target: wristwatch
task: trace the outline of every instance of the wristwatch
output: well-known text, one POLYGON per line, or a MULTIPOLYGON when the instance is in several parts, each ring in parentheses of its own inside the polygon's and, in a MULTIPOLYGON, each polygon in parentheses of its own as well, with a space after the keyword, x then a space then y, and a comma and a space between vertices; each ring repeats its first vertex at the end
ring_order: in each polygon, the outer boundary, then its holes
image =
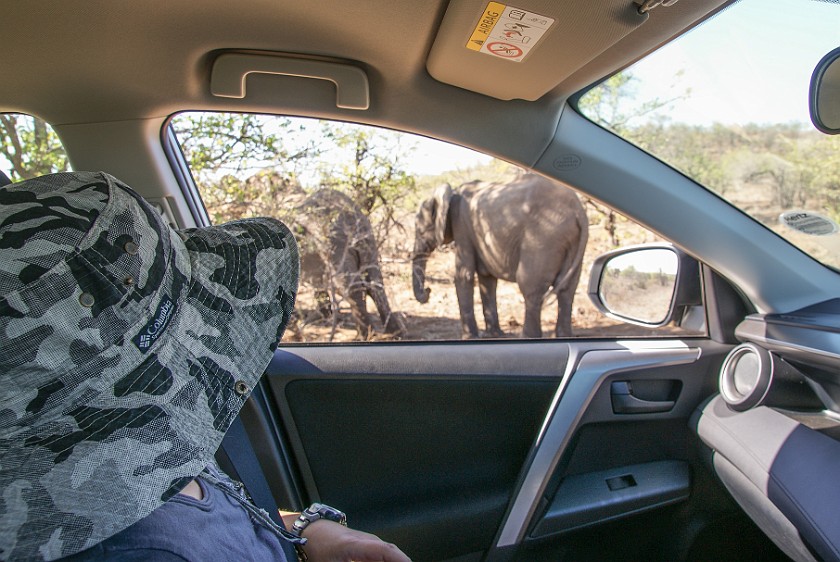
POLYGON ((327 505, 319 503, 315 503, 303 510, 293 525, 292 532, 300 537, 305 528, 312 523, 320 519, 325 519, 336 522, 345 526, 347 525, 347 519, 345 513, 327 505))
MULTIPOLYGON (((301 537, 304 530, 311 524, 320 519, 325 519, 347 526, 347 519, 345 513, 339 510, 324 504, 318 503, 314 503, 303 510, 293 524, 291 531, 294 535, 301 537)), ((295 546, 298 556, 301 561, 306 561, 307 557, 304 552, 301 544, 295 544, 295 546)))

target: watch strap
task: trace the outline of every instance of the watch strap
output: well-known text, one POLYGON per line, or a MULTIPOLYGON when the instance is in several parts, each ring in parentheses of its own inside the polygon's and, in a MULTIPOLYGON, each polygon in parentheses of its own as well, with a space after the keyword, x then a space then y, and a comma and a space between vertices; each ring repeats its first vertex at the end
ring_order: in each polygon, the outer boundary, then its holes
MULTIPOLYGON (((304 530, 311 524, 321 519, 329 520, 340 524, 346 526, 347 522, 346 515, 341 511, 324 504, 318 503, 314 503, 303 510, 295 521, 292 526, 291 533, 301 538, 304 530)), ((303 544, 300 543, 295 545, 299 560, 304 562, 308 559, 303 549, 303 544)))

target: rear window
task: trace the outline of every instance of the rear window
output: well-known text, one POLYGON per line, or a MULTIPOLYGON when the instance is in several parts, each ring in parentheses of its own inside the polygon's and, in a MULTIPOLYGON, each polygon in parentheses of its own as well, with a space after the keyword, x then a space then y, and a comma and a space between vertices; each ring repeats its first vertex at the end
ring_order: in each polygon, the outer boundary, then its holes
POLYGON ((56 132, 45 122, 33 116, 16 113, 2 113, 0 117, 0 169, 14 181, 19 181, 57 172, 67 171, 69 166, 67 155, 56 132))

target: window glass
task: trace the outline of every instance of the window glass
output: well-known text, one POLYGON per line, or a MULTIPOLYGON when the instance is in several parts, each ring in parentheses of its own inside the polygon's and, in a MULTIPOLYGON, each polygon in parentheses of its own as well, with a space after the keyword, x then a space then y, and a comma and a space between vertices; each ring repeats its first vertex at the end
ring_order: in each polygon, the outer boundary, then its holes
MULTIPOLYGON (((182 113, 173 118, 172 125, 209 215, 217 223, 246 217, 271 216, 282 219, 295 232, 301 246, 303 276, 296 309, 297 322, 285 334, 284 341, 316 342, 401 339, 406 340, 459 340, 463 333, 455 282, 456 240, 418 250, 415 224, 448 183, 456 195, 464 184, 477 180, 507 184, 521 179, 522 171, 509 164, 463 148, 422 137, 361 125, 299 118, 221 113, 182 113), (415 272, 419 256, 424 256, 422 289, 415 291, 415 272), (429 295, 426 303, 419 302, 417 295, 429 295)), ((656 329, 633 326, 606 317, 591 304, 586 291, 590 268, 597 255, 620 246, 657 241, 658 237, 610 210, 570 192, 567 202, 584 210, 588 233, 580 278, 570 311, 573 337, 693 335, 699 332, 671 325, 656 329)), ((525 299, 516 282, 500 280, 497 287, 499 333, 486 328, 478 286, 473 289, 473 308, 480 337, 523 337, 525 326, 525 299)), ((547 291, 542 304, 541 329, 545 337, 554 335, 558 297, 547 291)), ((540 253, 526 272, 533 273, 549 260, 554 239, 539 240, 540 253)), ((483 204, 484 220, 494 220, 508 213, 512 205, 483 204)), ((493 232, 484 237, 488 243, 503 244, 504 232, 493 242, 493 232)), ((567 211, 553 213, 553 200, 539 206, 560 217, 567 211)), ((420 220, 432 233, 435 221, 420 220)))
POLYGON ((13 113, 0 113, 0 167, 14 182, 52 173, 69 170, 69 165, 67 155, 57 135, 49 125, 40 119, 28 115, 13 113))
POLYGON ((840 3, 808 0, 741 0, 709 21, 587 92, 578 103, 583 114, 665 161, 823 263, 838 268, 840 260, 840 136, 825 136, 811 124, 808 111, 810 75, 821 58, 839 45, 840 3))

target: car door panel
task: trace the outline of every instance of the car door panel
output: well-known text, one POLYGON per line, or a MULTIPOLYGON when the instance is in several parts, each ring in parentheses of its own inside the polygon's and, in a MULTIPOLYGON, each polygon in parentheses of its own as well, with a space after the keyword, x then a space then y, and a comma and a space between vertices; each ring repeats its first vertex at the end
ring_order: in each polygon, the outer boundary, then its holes
POLYGON ((552 385, 551 381, 504 379, 477 383, 473 380, 384 378, 377 380, 350 377, 340 379, 292 381, 284 390, 311 476, 312 489, 324 501, 332 505, 353 506, 354 519, 365 527, 402 545, 421 536, 438 538, 425 544, 423 559, 437 559, 454 549, 482 550, 492 539, 507 506, 509 494, 547 407, 552 385), (461 530, 456 536, 447 530, 453 528, 461 530), (414 537, 403 534, 405 528, 414 537))
MULTIPOLYGON (((285 430, 286 448, 300 482, 300 502, 320 500, 346 509, 354 526, 398 543, 414 560, 442 560, 514 551, 529 540, 562 544, 561 538, 534 535, 563 479, 645 463, 688 462, 686 421, 696 405, 712 391, 717 364, 729 347, 701 340, 477 342, 289 346, 279 349, 267 373, 266 391, 285 430), (670 411, 646 414, 614 414, 611 392, 614 381, 676 381, 679 390, 670 411)), ((601 522, 584 507, 582 517, 601 522)), ((626 515, 620 509, 605 520, 626 515)))
POLYGON ((488 548, 506 510, 512 489, 562 375, 569 347, 539 343, 525 348, 513 342, 492 347, 463 345, 459 343, 426 345, 298 346, 281 349, 266 376, 299 466, 307 497, 347 508, 354 525, 406 547, 414 559, 439 560, 488 548))

